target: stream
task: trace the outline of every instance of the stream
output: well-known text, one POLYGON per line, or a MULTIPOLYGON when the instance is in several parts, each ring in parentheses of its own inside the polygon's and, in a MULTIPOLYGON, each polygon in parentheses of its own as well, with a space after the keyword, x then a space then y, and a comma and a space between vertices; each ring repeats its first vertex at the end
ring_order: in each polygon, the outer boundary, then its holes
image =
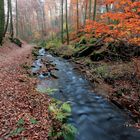
POLYGON ((139 132, 135 129, 127 126, 129 119, 129 117, 121 110, 102 96, 100 96, 93 92, 93 88, 88 80, 86 80, 85 76, 79 73, 78 72, 70 62, 61 58, 52 56, 43 49, 42 49, 40 50, 39 51, 39 55, 33 65, 32 71, 34 72, 38 71, 43 64, 41 63, 41 59, 46 59, 51 63, 55 65, 58 70, 54 70, 56 76, 57 75, 58 79, 47 78, 45 78, 50 76, 48 72, 48 74, 40 74, 38 78, 39 78, 40 81, 37 86, 38 89, 49 88, 57 89, 53 95, 50 95, 55 98, 65 102, 69 101, 71 105, 72 109, 72 115, 69 119, 69 123, 70 123, 75 126, 78 130, 78 132, 75 139, 78 140, 140 140, 140 132, 139 132))

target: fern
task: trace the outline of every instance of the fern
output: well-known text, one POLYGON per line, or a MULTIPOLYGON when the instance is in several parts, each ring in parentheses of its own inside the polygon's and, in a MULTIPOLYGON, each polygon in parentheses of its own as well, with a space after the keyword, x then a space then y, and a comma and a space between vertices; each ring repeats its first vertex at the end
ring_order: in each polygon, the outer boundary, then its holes
POLYGON ((22 118, 18 120, 17 125, 18 126, 23 126, 24 124, 25 123, 23 118, 22 118))
POLYGON ((60 109, 68 113, 71 113, 71 108, 70 103, 69 105, 66 101, 66 103, 63 103, 60 109))
POLYGON ((77 132, 77 130, 74 126, 70 124, 66 124, 66 122, 68 118, 71 114, 71 107, 69 103, 68 102, 62 103, 61 101, 53 100, 53 101, 49 107, 50 113, 51 111, 55 119, 61 122, 62 123, 61 130, 60 132, 57 132, 51 128, 49 135, 51 139, 55 137, 55 138, 59 138, 58 139, 63 137, 66 140, 74 140, 76 132, 77 132))
POLYGON ((63 127, 63 136, 65 140, 74 140, 75 139, 75 135, 77 132, 77 130, 73 125, 69 124, 64 124, 63 127))
POLYGON ((11 131, 10 136, 15 136, 19 134, 25 130, 25 128, 24 127, 21 127, 17 128, 15 130, 11 131))
POLYGON ((35 125, 36 124, 39 122, 35 119, 33 117, 32 119, 31 117, 30 122, 35 125))

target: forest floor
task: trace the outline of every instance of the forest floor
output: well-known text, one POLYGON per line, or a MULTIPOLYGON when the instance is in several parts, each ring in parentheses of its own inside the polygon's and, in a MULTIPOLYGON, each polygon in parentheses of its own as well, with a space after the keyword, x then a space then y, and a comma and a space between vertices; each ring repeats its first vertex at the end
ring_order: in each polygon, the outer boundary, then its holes
POLYGON ((32 64, 32 53, 33 46, 29 45, 25 43, 23 45, 21 48, 11 43, 6 42, 3 46, 4 47, 0 47, 0 139, 5 139, 9 140, 14 139, 14 140, 29 139, 40 140, 38 139, 46 140, 48 136, 48 134, 51 124, 51 119, 49 115, 48 108, 50 101, 49 97, 45 95, 39 94, 35 89, 35 85, 37 81, 35 78, 31 77, 28 76, 27 71, 27 66, 32 64))

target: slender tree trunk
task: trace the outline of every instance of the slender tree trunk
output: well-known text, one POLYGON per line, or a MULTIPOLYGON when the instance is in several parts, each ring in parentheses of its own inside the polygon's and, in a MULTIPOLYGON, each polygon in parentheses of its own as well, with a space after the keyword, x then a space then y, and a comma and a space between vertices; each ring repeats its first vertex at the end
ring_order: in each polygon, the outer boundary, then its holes
POLYGON ((93 18, 94 22, 96 19, 96 12, 97 0, 94 0, 94 7, 93 18))
MULTIPOLYGON (((107 4, 106 6, 106 12, 108 13, 109 12, 109 8, 107 4)), ((110 24, 110 18, 108 16, 108 24, 110 24)))
POLYGON ((69 35, 68 22, 68 7, 67 0, 66 1, 66 27, 67 39, 67 43, 69 46, 69 35))
POLYGON ((64 28, 63 30, 63 21, 64 19, 63 14, 63 10, 64 2, 65 1, 61 0, 61 42, 64 43, 63 32, 64 28))
POLYGON ((43 18, 44 28, 44 35, 46 35, 46 21, 45 10, 44 3, 42 7, 43 9, 42 10, 43 14, 43 18))
POLYGON ((18 36, 18 4, 17 0, 16 1, 16 36, 18 36))
POLYGON ((4 32, 5 18, 5 16, 4 11, 5 13, 4 8, 4 0, 0 0, 0 45, 2 45, 3 38, 4 32))
POLYGON ((91 19, 91 12, 92 0, 89 0, 89 19, 91 19))
POLYGON ((13 24, 13 20, 12 9, 12 4, 11 0, 10 0, 9 4, 10 12, 10 30, 11 38, 13 38, 14 34, 13 24))
POLYGON ((74 17, 73 13, 74 9, 73 11, 73 5, 71 1, 70 6, 71 12, 69 12, 69 18, 70 16, 69 21, 70 25, 73 26, 73 15, 74 17))
POLYGON ((79 0, 77 0, 77 31, 78 33, 79 25, 79 0))
POLYGON ((10 3, 9 2, 11 1, 7 0, 7 18, 5 27, 4 34, 4 38, 5 36, 8 28, 9 22, 9 8, 10 10, 9 5, 10 3))
POLYGON ((84 25, 86 24, 87 14, 88 2, 87 0, 86 0, 85 7, 85 14, 84 25))

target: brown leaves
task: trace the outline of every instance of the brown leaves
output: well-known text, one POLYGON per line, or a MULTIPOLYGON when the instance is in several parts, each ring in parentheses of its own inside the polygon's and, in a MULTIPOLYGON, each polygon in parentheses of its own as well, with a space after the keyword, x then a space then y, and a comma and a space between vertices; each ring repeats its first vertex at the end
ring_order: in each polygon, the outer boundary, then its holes
POLYGON ((13 46, 8 46, 4 48, 0 49, 0 53, 5 52, 7 57, 4 60, 0 55, 0 60, 2 60, 0 64, 0 118, 0 138, 4 138, 8 140, 14 139, 15 140, 19 140, 23 138, 26 138, 30 140, 34 139, 39 140, 47 140, 49 128, 51 125, 51 121, 49 117, 48 108, 49 103, 50 101, 46 95, 42 95, 36 92, 34 88, 35 88, 34 85, 36 81, 37 80, 33 78, 29 78, 26 73, 25 69, 22 68, 21 65, 27 62, 28 65, 32 63, 32 61, 31 54, 29 58, 25 57, 32 53, 31 52, 32 47, 27 45, 20 49, 14 47, 14 49, 6 49, 11 47, 13 46), (24 119, 24 124, 23 122, 22 126, 18 126, 17 124, 20 119, 24 119), (33 119, 37 121, 34 125, 30 119, 34 120, 33 119), (14 131, 15 131, 12 135, 8 135, 14 131))

